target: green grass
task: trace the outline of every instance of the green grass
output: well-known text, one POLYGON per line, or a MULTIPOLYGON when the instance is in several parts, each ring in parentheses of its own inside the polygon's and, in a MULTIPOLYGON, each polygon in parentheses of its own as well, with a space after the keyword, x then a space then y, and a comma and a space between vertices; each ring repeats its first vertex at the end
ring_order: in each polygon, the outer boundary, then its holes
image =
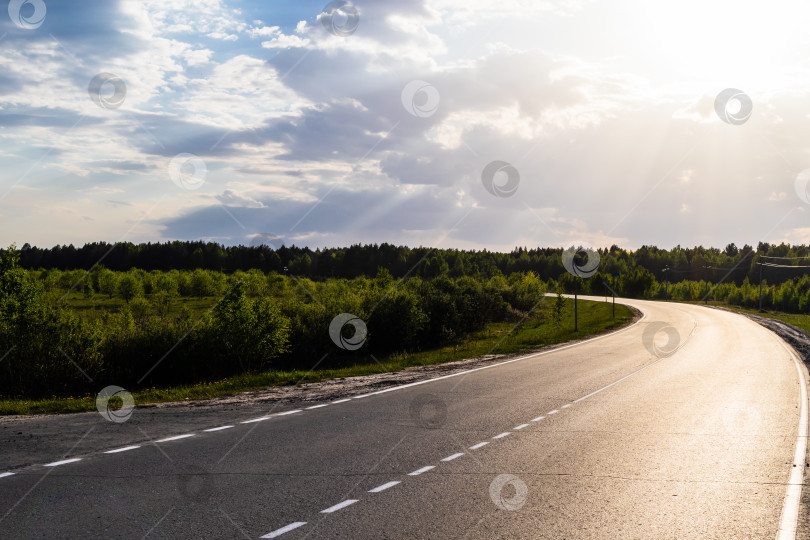
MULTIPOLYGON (((119 313, 126 305, 125 301, 118 297, 110 298, 106 295, 96 294, 91 298, 86 298, 80 293, 73 292, 66 296, 64 300, 66 306, 78 315, 91 321, 101 317, 105 314, 119 313)), ((171 300, 170 315, 178 316, 184 306, 193 317, 198 318, 206 314, 218 301, 218 297, 195 298, 191 297, 181 297, 171 300)))
POLYGON ((777 320, 796 326, 810 333, 810 315, 804 314, 796 314, 774 311, 768 311, 760 312, 756 309, 751 309, 738 306, 730 305, 719 302, 710 302, 709 305, 714 305, 737 311, 748 313, 777 320))
MULTIPOLYGON (((432 350, 409 353, 398 353, 379 359, 382 366, 370 358, 368 362, 338 369, 278 371, 271 371, 255 374, 244 374, 217 381, 165 388, 151 388, 132 392, 137 404, 203 399, 227 396, 246 391, 263 389, 272 386, 292 385, 334 378, 342 378, 401 370, 413 366, 433 365, 490 354, 506 354, 535 349, 541 346, 561 343, 599 333, 625 325, 633 316, 632 309, 617 303, 615 319, 611 318, 611 305, 605 302, 579 301, 579 317, 578 332, 573 331, 573 300, 567 299, 562 325, 558 327, 550 321, 549 310, 554 298, 545 298, 540 307, 522 322, 502 322, 489 324, 485 330, 472 334, 456 344, 432 350)), ((58 398, 39 400, 0 400, 0 415, 62 413, 95 410, 95 395, 72 398, 58 398)))

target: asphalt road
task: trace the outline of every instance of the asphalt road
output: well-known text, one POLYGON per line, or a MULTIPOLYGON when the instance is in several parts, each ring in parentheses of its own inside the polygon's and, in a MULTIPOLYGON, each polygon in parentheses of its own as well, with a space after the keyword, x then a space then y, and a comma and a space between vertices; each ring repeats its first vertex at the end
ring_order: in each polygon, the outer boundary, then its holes
POLYGON ((796 515, 808 510, 799 504, 804 473, 807 414, 806 373, 779 338, 743 316, 689 305, 626 301, 646 313, 641 322, 613 334, 547 353, 385 392, 269 413, 233 410, 206 416, 204 426, 190 409, 186 437, 160 442, 145 436, 120 453, 92 426, 71 445, 84 450, 53 455, 53 462, 81 460, 49 466, 44 462, 9 470, 0 465, 0 538, 408 538, 776 538, 792 538, 796 515))

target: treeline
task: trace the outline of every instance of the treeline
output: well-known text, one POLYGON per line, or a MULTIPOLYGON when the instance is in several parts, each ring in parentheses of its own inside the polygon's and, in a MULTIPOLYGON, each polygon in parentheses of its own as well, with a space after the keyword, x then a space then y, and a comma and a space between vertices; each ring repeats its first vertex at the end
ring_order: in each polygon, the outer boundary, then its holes
MULTIPOLYGON (((418 276, 423 278, 468 276, 487 279, 494 275, 533 272, 543 279, 558 279, 565 271, 560 263, 561 248, 517 248, 509 253, 397 246, 389 244, 355 245, 345 248, 313 249, 290 246, 224 246, 216 243, 176 242, 139 244, 125 243, 90 243, 78 248, 71 245, 42 249, 25 244, 20 251, 20 263, 23 268, 36 269, 86 270, 101 265, 111 270, 122 271, 137 268, 145 271, 192 270, 199 269, 229 273, 252 270, 308 277, 315 279, 373 277, 379 268, 386 268, 393 277, 418 276)), ((723 249, 702 247, 663 249, 648 245, 632 251, 613 246, 599 249, 600 269, 603 273, 624 275, 646 271, 659 281, 723 281, 741 285, 746 278, 752 283, 759 280, 759 262, 775 257, 781 265, 807 264, 810 246, 760 243, 757 247, 729 244, 723 249)), ((772 283, 781 283, 800 276, 803 269, 766 267, 764 276, 772 283)))
POLYGON ((227 274, 205 270, 152 272, 136 269, 120 273, 98 266, 91 271, 25 270, 19 266, 19 253, 11 249, 0 252, 0 349, 0 396, 32 398, 84 394, 113 383, 131 390, 212 381, 242 373, 278 369, 327 368, 372 361, 369 356, 419 350, 455 343, 471 332, 483 329, 488 322, 521 320, 536 309, 544 294, 553 286, 532 273, 494 276, 484 281, 468 277, 410 278, 399 282, 384 268, 370 278, 315 280, 256 270, 227 274), (360 350, 344 350, 334 344, 328 330, 335 315, 348 312, 360 318, 368 328, 367 340, 360 350), (102 315, 82 316, 70 305, 83 297, 93 299, 91 304, 106 304, 111 296, 126 300, 120 309, 102 310, 102 315), (214 306, 202 317, 178 307, 177 296, 206 297, 214 306))

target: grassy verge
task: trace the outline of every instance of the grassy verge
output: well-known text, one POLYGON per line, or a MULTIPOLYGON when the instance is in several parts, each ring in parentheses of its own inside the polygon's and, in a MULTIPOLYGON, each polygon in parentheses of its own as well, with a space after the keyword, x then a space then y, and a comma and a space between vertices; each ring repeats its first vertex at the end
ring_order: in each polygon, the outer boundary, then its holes
MULTIPOLYGON (((573 300, 567 299, 562 323, 559 327, 552 322, 549 313, 554 298, 546 298, 534 313, 521 322, 490 323, 484 330, 468 336, 456 344, 432 350, 409 353, 398 353, 380 359, 381 365, 372 360, 341 369, 317 370, 271 371, 255 374, 244 374, 218 381, 165 388, 151 388, 133 392, 134 401, 139 404, 214 398, 272 386, 291 385, 333 378, 341 378, 400 370, 414 366, 432 365, 490 354, 515 353, 539 347, 581 338, 622 326, 633 317, 633 313, 627 306, 616 304, 615 319, 611 317, 611 305, 605 302, 579 301, 579 314, 578 331, 574 332, 573 300)), ((95 410, 95 395, 71 398, 57 398, 41 400, 0 400, 0 415, 61 413, 95 410)))
POLYGON ((781 321, 798 327, 810 333, 810 315, 806 314, 796 314, 774 311, 770 311, 760 312, 756 309, 751 309, 738 306, 730 305, 718 302, 710 302, 709 305, 717 306, 732 310, 756 315, 781 321))

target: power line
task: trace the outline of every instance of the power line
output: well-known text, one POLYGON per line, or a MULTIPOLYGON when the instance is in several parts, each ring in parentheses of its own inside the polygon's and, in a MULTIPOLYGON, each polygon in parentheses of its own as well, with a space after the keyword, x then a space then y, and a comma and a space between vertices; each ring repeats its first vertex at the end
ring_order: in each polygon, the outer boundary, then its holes
POLYGON ((767 267, 780 268, 810 268, 810 266, 804 265, 805 266, 793 265, 783 265, 768 263, 761 263, 760 261, 759 265, 767 267))
POLYGON ((795 256, 791 257, 785 256, 782 257, 778 256, 765 256, 763 255, 759 257, 761 258, 768 259, 789 259, 793 260, 798 259, 806 259, 810 258, 810 255, 806 256, 795 256))

